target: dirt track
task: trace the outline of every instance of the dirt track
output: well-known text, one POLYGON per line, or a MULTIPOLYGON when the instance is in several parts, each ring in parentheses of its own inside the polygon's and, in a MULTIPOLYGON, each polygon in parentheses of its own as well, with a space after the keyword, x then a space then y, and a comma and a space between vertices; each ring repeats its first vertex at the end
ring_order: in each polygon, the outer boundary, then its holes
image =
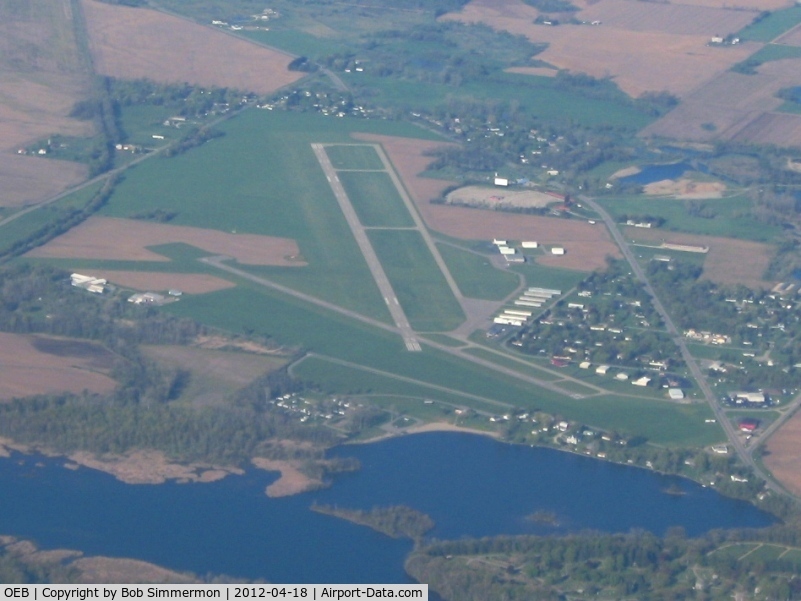
POLYGON ((97 277, 106 279, 110 282, 124 287, 142 291, 166 291, 170 289, 177 289, 188 294, 201 294, 231 287, 235 285, 226 280, 205 274, 160 273, 156 272, 133 271, 91 270, 92 274, 97 277))

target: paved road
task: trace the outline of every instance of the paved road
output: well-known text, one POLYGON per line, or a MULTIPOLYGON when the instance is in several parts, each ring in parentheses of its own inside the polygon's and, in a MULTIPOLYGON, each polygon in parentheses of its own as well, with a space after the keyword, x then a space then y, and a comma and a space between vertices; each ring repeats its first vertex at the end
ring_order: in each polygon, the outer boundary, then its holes
POLYGON ((777 492, 784 492, 769 475, 755 461, 751 451, 746 448, 742 439, 734 425, 727 417, 699 366, 697 362, 687 348, 684 337, 680 333, 652 287, 646 275, 614 221, 607 211, 596 202, 585 196, 581 196, 580 200, 586 203, 600 215, 621 251, 631 267, 634 274, 643 284, 647 293, 651 296, 655 308, 662 318, 666 326, 668 333, 678 347, 684 360, 713 412, 718 422, 724 430, 731 445, 742 462, 750 468, 765 481, 768 487, 777 492))
POLYGON ((407 351, 421 351, 420 343, 408 320, 403 309, 400 304, 380 261, 377 256, 361 223, 328 157, 322 144, 312 143, 312 148, 325 174, 356 241, 364 257, 394 321, 403 338, 407 351))

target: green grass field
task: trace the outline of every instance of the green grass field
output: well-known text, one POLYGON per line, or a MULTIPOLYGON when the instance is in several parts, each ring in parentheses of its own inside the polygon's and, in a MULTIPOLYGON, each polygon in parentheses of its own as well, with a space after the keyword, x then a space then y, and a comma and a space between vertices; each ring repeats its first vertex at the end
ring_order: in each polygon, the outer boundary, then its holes
POLYGON ((781 233, 781 227, 757 222, 751 214, 752 203, 744 194, 727 198, 692 201, 700 204, 702 208, 710 217, 695 217, 689 213, 690 201, 668 198, 655 198, 639 195, 631 196, 599 199, 600 203, 616 218, 625 215, 649 215, 657 217, 663 217, 666 221, 664 229, 699 234, 739 238, 763 242, 771 241, 781 233))
POLYGON ((504 73, 495 77, 491 83, 467 83, 459 87, 437 84, 378 77, 362 73, 343 73, 342 77, 349 85, 370 90, 372 101, 382 106, 405 108, 438 106, 451 100, 470 99, 517 102, 520 107, 545 120, 554 119, 560 120, 569 119, 585 125, 607 124, 632 130, 639 130, 654 119, 628 106, 614 101, 594 99, 572 92, 558 89, 553 78, 504 73))
POLYGON ((794 6, 786 9, 773 12, 768 16, 757 23, 748 26, 739 32, 738 36, 744 40, 760 42, 768 42, 772 41, 782 34, 788 31, 801 22, 801 6, 794 6))
POLYGON ((388 173, 368 171, 364 172, 350 171, 342 171, 337 174, 343 186, 362 225, 368 227, 414 227, 414 221, 392 181, 388 173))
POLYGON ((437 244, 440 253, 463 295, 467 297, 490 300, 503 300, 515 290, 519 283, 518 277, 513 273, 495 268, 488 257, 476 254, 447 244, 437 244))
POLYGON ((335 169, 370 169, 383 170, 384 166, 374 147, 366 144, 350 145, 333 145, 325 147, 325 150, 331 163, 335 169))
POLYGON ((583 272, 561 269, 540 265, 532 261, 526 263, 521 265, 515 265, 509 269, 524 276, 528 287, 535 287, 548 288, 560 290, 565 293, 587 277, 588 272, 583 272))
POLYGON ((218 229, 223 231, 281 236, 296 239, 309 266, 304 268, 249 268, 255 273, 379 319, 389 320, 388 312, 323 173, 310 146, 312 142, 351 142, 351 132, 359 131, 431 138, 431 134, 408 124, 348 119, 327 118, 323 116, 250 110, 221 125, 224 136, 174 158, 155 158, 131 169, 100 214, 118 217, 159 209, 177 212, 172 224, 218 229))
POLYGON ((801 47, 778 44, 768 44, 754 54, 749 57, 749 61, 756 61, 760 63, 764 63, 778 60, 801 57, 801 47))
POLYGON ((368 235, 376 253, 413 328, 420 331, 446 331, 456 328, 463 321, 465 316, 449 288, 445 279, 419 232, 412 230, 369 230, 368 235))
POLYGON ((174 109, 167 108, 160 106, 142 105, 124 106, 120 114, 121 124, 126 143, 149 148, 161 147, 170 142, 178 139, 183 133, 182 129, 163 125, 166 119, 176 114, 174 109), (164 136, 163 140, 152 138, 153 134, 164 136))
MULTIPOLYGON (((543 381, 552 382, 560 379, 560 376, 540 368, 535 361, 527 361, 528 357, 525 355, 520 355, 516 357, 525 361, 525 362, 516 361, 511 359, 485 348, 470 348, 466 352, 472 355, 492 362, 514 370, 524 375, 531 376, 543 381)), ((596 391, 587 389, 581 392, 588 394, 596 391)))

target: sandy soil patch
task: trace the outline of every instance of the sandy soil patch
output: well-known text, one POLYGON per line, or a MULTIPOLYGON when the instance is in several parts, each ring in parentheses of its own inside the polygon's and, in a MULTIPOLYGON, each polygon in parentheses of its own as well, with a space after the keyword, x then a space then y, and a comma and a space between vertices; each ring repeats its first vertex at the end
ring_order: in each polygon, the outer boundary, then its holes
POLYGON ((231 474, 242 474, 241 470, 198 464, 177 464, 168 460, 162 452, 151 450, 137 450, 122 456, 99 457, 90 453, 81 451, 69 456, 69 460, 73 463, 111 474, 121 481, 130 484, 160 484, 170 480, 175 480, 181 482, 211 482, 219 480, 231 474))
POLYGON ((688 178, 682 178, 678 180, 668 179, 650 183, 644 186, 643 190, 646 195, 657 196, 667 196, 679 199, 702 199, 721 198, 726 189, 726 185, 721 182, 701 182, 692 180, 688 178))
POLYGON ((494 438, 500 438, 500 433, 472 428, 463 427, 446 422, 431 422, 406 429, 404 433, 413 434, 429 432, 438 432, 442 431, 451 432, 463 432, 477 434, 487 436, 494 438))
POLYGON ((216 29, 199 25, 190 21, 149 9, 110 5, 92 0, 82 0, 97 72, 106 75, 127 78, 148 78, 163 82, 186 82, 207 86, 229 87, 264 94, 270 93, 301 78, 302 73, 288 71, 287 67, 292 58, 285 54, 259 46, 216 29))
POLYGON ((191 574, 181 573, 161 567, 157 565, 138 560, 123 558, 99 557, 84 557, 71 562, 70 566, 76 568, 81 572, 80 581, 84 583, 163 583, 184 584, 200 582, 191 574))
POLYGON ((546 67, 511 67, 504 70, 507 72, 536 76, 555 77, 559 71, 555 69, 546 67))
POLYGON ((275 355, 280 355, 285 352, 282 348, 270 347, 248 340, 239 340, 221 336, 206 335, 202 336, 198 336, 193 343, 198 348, 214 350, 230 350, 234 349, 248 353, 275 355))
POLYGON ((612 77, 625 92, 635 97, 647 91, 668 91, 680 96, 685 95, 718 73, 743 60, 759 48, 759 44, 747 43, 731 48, 715 48, 707 45, 711 34, 694 24, 699 16, 704 23, 720 18, 732 23, 748 22, 754 17, 751 12, 726 11, 682 5, 665 5, 658 3, 615 0, 602 0, 581 13, 591 15, 608 10, 611 18, 614 10, 620 25, 605 23, 599 26, 571 25, 552 27, 534 24, 538 11, 518 0, 474 0, 461 11, 443 17, 472 23, 482 22, 496 29, 525 36, 534 43, 549 43, 548 48, 536 57, 557 67, 598 77, 612 77), (626 17, 630 10, 644 23, 649 22, 660 30, 647 29, 626 17), (676 14, 685 15, 676 22, 676 14))
POLYGON ((276 460, 256 457, 252 460, 253 466, 268 471, 277 471, 281 474, 278 480, 269 485, 265 491, 268 497, 281 497, 294 495, 319 488, 323 483, 319 480, 311 478, 299 470, 300 462, 287 460, 276 460))
POLYGON ((642 170, 639 166, 631 166, 619 170, 612 174, 608 179, 611 180, 627 177, 640 173, 642 170))
POLYGON ((240 263, 258 265, 298 266, 306 264, 296 259, 300 253, 296 242, 290 239, 250 234, 233 234, 215 230, 115 218, 91 217, 83 223, 45 245, 30 252, 27 256, 42 258, 74 258, 143 261, 169 261, 165 257, 149 250, 145 247, 171 243, 180 242, 194 246, 215 255, 226 255, 234 258, 240 263))
POLYGON ((0 333, 0 400, 5 400, 38 394, 47 394, 66 391, 76 393, 86 390, 99 393, 109 392, 116 386, 116 382, 106 374, 113 364, 113 355, 101 346, 92 342, 68 340, 70 344, 74 343, 74 352, 54 350, 48 353, 48 346, 42 346, 42 342, 67 340, 45 337, 0 333))
POLYGON ((749 241, 718 237, 689 234, 629 227, 624 227, 623 232, 626 239, 658 244, 664 242, 710 247, 704 262, 702 277, 723 285, 741 284, 751 288, 770 288, 776 283, 763 280, 763 275, 769 266, 774 250, 770 245, 749 241))
POLYGON ((188 294, 202 294, 235 286, 235 284, 221 278, 205 274, 166 273, 152 272, 101 270, 90 270, 95 277, 103 278, 115 284, 136 290, 161 292, 173 289, 177 289, 188 294))
POLYGON ((766 446, 768 453, 763 458, 764 464, 779 481, 789 490, 797 496, 801 496, 801 412, 797 412, 768 439, 766 446))
POLYGON ((510 189, 482 186, 465 186, 449 193, 446 197, 446 203, 450 204, 491 209, 532 208, 543 208, 561 201, 556 198, 547 194, 531 189, 510 189))

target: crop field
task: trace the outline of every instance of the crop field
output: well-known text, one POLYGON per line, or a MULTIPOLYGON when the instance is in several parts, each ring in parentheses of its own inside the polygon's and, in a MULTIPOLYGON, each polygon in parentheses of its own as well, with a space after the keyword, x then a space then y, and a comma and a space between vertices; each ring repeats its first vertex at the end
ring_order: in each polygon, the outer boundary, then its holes
POLYGON ((801 412, 797 412, 769 438, 766 444, 766 452, 762 458, 763 463, 780 482, 789 490, 797 495, 801 495, 801 443, 801 412))
POLYGON ((366 227, 414 227, 414 222, 400 195, 392 182, 388 173, 384 172, 360 171, 340 171, 338 176, 355 210, 362 225, 366 227))
POLYGON ((110 282, 126 288, 143 291, 165 292, 172 289, 176 289, 188 294, 202 294, 234 286, 235 284, 227 280, 207 274, 193 273, 170 273, 139 271, 127 271, 105 270, 107 269, 92 269, 92 276, 106 279, 110 282))
POLYGON ((449 244, 437 244, 440 254, 463 295, 467 297, 489 300, 503 300, 513 292, 519 284, 519 280, 516 275, 508 271, 499 269, 493 265, 490 257, 456 247, 449 244))
POLYGON ((717 139, 732 139, 750 129, 753 135, 758 135, 759 128, 751 129, 750 125, 763 115, 780 107, 783 101, 774 96, 781 89, 801 84, 801 59, 781 59, 759 65, 755 74, 749 75, 732 72, 722 73, 684 99, 678 107, 642 131, 640 135, 652 135, 702 141, 709 141, 717 139))
POLYGON ((801 58, 801 45, 788 45, 776 43, 767 44, 760 50, 750 57, 751 61, 762 63, 794 58, 801 58))
POLYGON ((666 222, 662 229, 698 234, 730 237, 763 242, 773 241, 782 231, 778 226, 759 223, 751 217, 752 202, 746 196, 734 196, 729 198, 711 199, 699 201, 703 210, 709 211, 714 217, 709 218, 695 217, 689 214, 687 202, 676 199, 658 199, 641 196, 630 196, 617 198, 605 197, 599 201, 615 218, 625 215, 648 215, 665 218, 666 222))
POLYGON ((675 4, 684 4, 717 8, 726 8, 734 10, 746 10, 759 11, 768 10, 772 11, 786 8, 793 5, 794 0, 671 0, 675 4))
POLYGON ((270 93, 301 78, 303 73, 288 71, 290 56, 181 18, 145 8, 133 8, 103 3, 93 0, 82 0, 96 69, 100 74, 129 79, 147 78, 162 82, 186 82, 206 86, 226 87, 264 94, 270 93))
POLYGON ((168 259, 146 248, 156 245, 179 242, 199 248, 213 255, 228 255, 243 264, 266 265, 302 266, 303 262, 298 259, 299 251, 296 243, 290 239, 248 234, 233 234, 212 230, 142 221, 102 217, 90 217, 85 222, 46 244, 30 252, 28 256, 39 258, 74 258, 135 261, 164 261, 168 259))
POLYGON ((710 247, 704 262, 702 277, 719 284, 728 285, 740 284, 752 288, 769 288, 775 285, 762 279, 768 267, 774 251, 770 245, 738 239, 659 231, 659 230, 625 227, 622 232, 628 240, 635 240, 657 245, 666 242, 710 247))
POLYGON ((710 31, 723 35, 736 32, 751 23, 755 16, 752 12, 711 7, 693 6, 686 4, 642 2, 634 0, 602 0, 590 5, 578 13, 577 18, 584 21, 602 21, 602 26, 629 31, 650 31, 674 34, 710 37, 710 31))
POLYGON ((286 359, 250 353, 210 350, 184 346, 164 345, 143 347, 145 354, 159 363, 188 371, 190 375, 188 383, 182 392, 180 399, 199 405, 222 402, 226 396, 245 386, 257 378, 286 365, 286 359))
POLYGON ((116 386, 116 382, 106 374, 110 372, 115 359, 112 353, 96 343, 81 341, 0 333, 0 400, 39 394, 47 394, 67 391, 77 393, 87 390, 98 393, 109 392, 116 386))
POLYGON ((412 230, 369 230, 368 235, 390 281, 393 289, 413 328, 419 331, 447 331, 458 327, 465 317, 458 303, 451 292, 444 277, 419 232, 412 230))
POLYGON ((765 144, 788 147, 797 147, 801 138, 801 115, 784 112, 772 112, 763 114, 734 136, 731 140, 753 144, 765 144))
POLYGON ((70 0, 31 0, 24 2, 1 1, 0 8, 3 17, 0 23, 0 206, 12 207, 24 205, 50 197, 82 181, 87 174, 84 166, 68 162, 44 160, 15 154, 17 150, 54 134, 73 136, 88 136, 92 134, 92 123, 68 117, 75 102, 87 98, 91 85, 83 55, 75 38, 70 0))
POLYGON ((744 40, 750 40, 760 42, 769 42, 774 40, 800 23, 801 23, 801 6, 794 6, 783 10, 774 12, 760 21, 741 30, 738 35, 744 40))
POLYGON ((338 170, 345 169, 368 169, 383 170, 384 168, 382 161, 372 146, 365 144, 344 144, 340 145, 331 145, 324 148, 333 167, 338 170))
MULTIPOLYGON (((536 57, 557 67, 602 78, 611 76, 623 91, 634 97, 648 91, 668 91, 679 96, 685 95, 716 74, 745 59, 759 47, 751 43, 723 49, 707 46, 711 33, 706 30, 695 33, 673 33, 673 29, 695 31, 695 22, 713 21, 716 15, 725 22, 735 25, 748 23, 755 15, 749 12, 729 11, 686 5, 664 5, 660 3, 616 2, 606 9, 607 0, 595 4, 580 14, 606 10, 619 15, 620 26, 611 25, 591 26, 569 24, 552 27, 534 24, 538 11, 519 0, 474 0, 461 11, 444 17, 470 23, 482 22, 496 29, 527 37, 532 43, 548 43, 548 48, 536 57), (681 14, 683 21, 666 18, 669 14, 681 14), (640 16, 633 21, 625 14, 629 11, 640 16), (636 54, 638 61, 629 60, 636 54)), ((712 32, 718 31, 716 23, 712 22, 712 32)))

